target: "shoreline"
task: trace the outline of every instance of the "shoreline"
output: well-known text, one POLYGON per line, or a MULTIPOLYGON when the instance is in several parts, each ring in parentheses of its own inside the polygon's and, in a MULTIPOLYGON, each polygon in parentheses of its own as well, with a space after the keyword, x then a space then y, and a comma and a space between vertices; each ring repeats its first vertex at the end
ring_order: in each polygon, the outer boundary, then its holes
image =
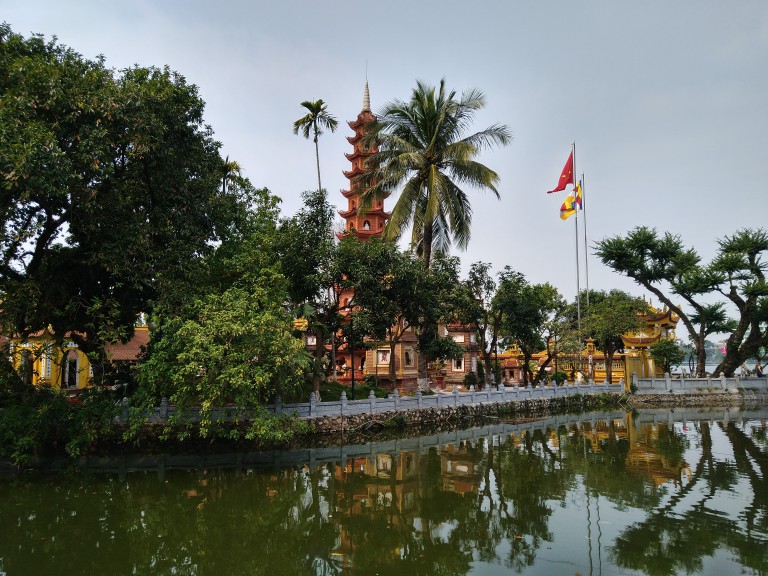
POLYGON ((149 459, 163 455, 170 455, 183 459, 187 456, 192 466, 198 458, 215 453, 276 452, 327 447, 342 447, 349 444, 362 444, 387 440, 398 440, 503 422, 528 423, 559 415, 577 415, 605 408, 621 411, 650 408, 764 406, 768 403, 768 393, 743 391, 738 392, 682 394, 678 393, 621 395, 613 393, 540 399, 529 399, 513 402, 450 406, 361 415, 321 416, 308 421, 313 429, 308 433, 299 435, 288 443, 274 443, 238 438, 207 438, 191 437, 185 440, 162 440, 163 426, 147 425, 138 442, 123 441, 119 434, 101 440, 86 454, 72 458, 51 446, 49 452, 29 459, 20 466, 7 459, 0 460, 0 478, 29 472, 46 474, 86 468, 89 461, 132 456, 149 459))

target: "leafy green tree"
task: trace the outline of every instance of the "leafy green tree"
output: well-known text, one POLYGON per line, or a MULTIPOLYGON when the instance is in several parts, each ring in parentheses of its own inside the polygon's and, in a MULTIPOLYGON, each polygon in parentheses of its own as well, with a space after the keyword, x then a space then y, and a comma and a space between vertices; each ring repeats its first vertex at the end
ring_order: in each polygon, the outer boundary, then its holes
POLYGON ((255 435, 274 430, 264 426, 264 419, 259 417, 258 407, 278 394, 290 393, 298 384, 308 360, 303 343, 291 335, 291 316, 284 306, 288 291, 287 281, 281 272, 277 254, 274 248, 277 223, 277 199, 264 190, 254 193, 249 220, 238 238, 231 239, 219 246, 198 272, 199 289, 189 297, 181 310, 173 309, 166 314, 159 314, 148 357, 139 370, 140 385, 137 401, 138 405, 153 405, 163 396, 182 409, 195 405, 200 407, 202 419, 198 432, 204 436, 214 433, 212 413, 214 408, 232 403, 244 410, 255 410, 256 422, 252 430, 255 435))
POLYGON ((359 177, 365 186, 360 208, 366 210, 395 190, 403 187, 385 229, 384 238, 392 240, 400 237, 408 226, 412 226, 411 245, 422 259, 425 268, 429 268, 433 251, 445 254, 453 241, 462 250, 469 241, 472 212, 469 199, 463 187, 467 185, 492 192, 498 197, 498 174, 474 159, 484 148, 507 144, 511 138, 508 127, 496 124, 471 135, 464 135, 476 112, 485 106, 485 96, 478 90, 467 91, 457 98, 456 91, 447 91, 442 79, 438 89, 418 81, 408 102, 395 100, 384 107, 379 118, 368 126, 368 133, 362 142, 369 146, 377 142, 379 151, 367 158, 368 171, 359 177))
POLYGON ((703 264, 695 249, 685 248, 680 237, 669 233, 660 236, 655 229, 637 227, 626 235, 602 239, 597 245, 596 253, 608 267, 629 277, 655 295, 674 312, 678 315, 687 329, 696 351, 698 377, 704 376, 706 356, 706 336, 717 332, 730 332, 726 357, 714 372, 729 375, 745 360, 754 356, 758 350, 768 342, 768 284, 765 279, 763 258, 768 249, 768 233, 761 229, 745 229, 719 241, 719 253, 709 265, 703 264), (707 300, 715 293, 720 293, 734 305, 739 317, 735 322, 727 318, 721 305, 707 300), (681 298, 693 311, 690 315, 672 300, 673 295, 681 298))
POLYGON ((203 123, 204 104, 195 87, 168 69, 134 67, 119 72, 107 67, 103 58, 91 62, 65 46, 38 36, 23 39, 6 25, 0 26, 0 139, 2 177, 0 251, 0 325, 4 332, 24 336, 50 326, 60 338, 67 332, 90 357, 98 375, 105 363, 104 344, 129 338, 137 315, 163 299, 181 296, 194 280, 194 270, 200 259, 231 234, 245 217, 247 205, 238 186, 222 187, 226 167, 210 128, 203 123))
POLYGON ((524 277, 507 269, 509 281, 502 281, 503 291, 500 290, 498 306, 504 311, 500 325, 500 333, 506 340, 516 342, 523 354, 523 377, 526 384, 532 381, 533 385, 538 385, 546 373, 546 369, 556 356, 555 340, 562 327, 567 305, 556 288, 547 283, 543 284, 530 285, 524 277), (547 355, 534 378, 531 370, 531 361, 534 354, 546 350, 547 355))
POLYGON ((450 335, 440 336, 439 326, 461 321, 462 313, 467 301, 459 277, 459 266, 460 262, 458 258, 445 255, 436 255, 425 275, 427 286, 424 292, 425 301, 422 310, 424 315, 420 320, 420 326, 418 332, 418 364, 420 377, 427 377, 427 363, 431 361, 457 359, 463 356, 464 350, 450 335))
MULTIPOLYGON (((746 359, 759 357, 762 349, 768 347, 768 283, 765 274, 768 263, 764 259, 768 254, 768 232, 762 229, 743 229, 718 241, 719 252, 712 264, 712 268, 724 278, 719 290, 732 304, 738 310, 738 321, 728 324, 730 335, 727 340, 725 357, 714 373, 722 372, 730 376, 746 359)), ((722 322, 722 315, 715 315, 714 323, 722 322)))
POLYGON ((293 127, 294 134, 299 134, 299 132, 307 139, 312 135, 316 150, 317 173, 318 179, 318 191, 322 190, 320 174, 319 147, 318 140, 324 129, 334 132, 337 128, 338 122, 327 110, 326 103, 321 99, 314 101, 304 101, 300 104, 308 111, 306 115, 294 122, 293 127))
POLYGON ((598 348, 604 353, 605 359, 606 378, 608 382, 612 382, 612 362, 615 353, 623 348, 621 335, 631 331, 638 331, 644 326, 639 314, 647 310, 647 304, 640 298, 634 297, 623 291, 614 289, 609 292, 599 291, 590 293, 590 305, 585 314, 583 321, 583 328, 596 342, 598 348))
POLYGON ((665 339, 661 339, 650 346, 650 355, 656 364, 661 366, 664 373, 671 373, 674 366, 678 366, 682 362, 685 357, 685 351, 680 348, 673 340, 665 339))
MULTIPOLYGON (((277 248, 283 272, 288 281, 288 300, 295 316, 305 317, 309 322, 309 330, 315 337, 315 360, 312 379, 313 392, 319 391, 320 385, 325 378, 324 362, 326 342, 331 341, 332 356, 335 355, 335 334, 339 327, 339 289, 342 278, 336 265, 337 249, 332 230, 334 212, 328 201, 326 191, 321 189, 316 191, 308 191, 303 194, 304 206, 293 216, 282 221, 280 225, 277 240, 277 248)), ((335 356, 332 361, 335 366, 335 356)))
POLYGON ((420 263, 413 254, 400 252, 395 244, 375 238, 367 241, 361 241, 350 235, 339 244, 339 269, 343 276, 342 286, 354 290, 355 330, 359 328, 376 343, 385 341, 389 346, 389 378, 393 383, 396 375, 395 348, 407 331, 419 326, 423 318, 428 315, 425 311, 432 304, 434 294, 427 280, 420 263))
MULTIPOLYGON (((477 262, 471 265, 467 279, 463 284, 465 291, 465 297, 462 309, 462 322, 476 330, 480 350, 483 357, 483 367, 492 367, 491 355, 498 345, 499 337, 499 329, 505 313, 510 313, 511 302, 509 299, 514 299, 516 292, 525 282, 525 278, 521 273, 513 271, 507 266, 500 274, 498 284, 492 277, 490 273, 491 266, 489 263, 477 262)), ((489 384, 489 378, 492 371, 488 369, 484 371, 485 384, 489 384)))

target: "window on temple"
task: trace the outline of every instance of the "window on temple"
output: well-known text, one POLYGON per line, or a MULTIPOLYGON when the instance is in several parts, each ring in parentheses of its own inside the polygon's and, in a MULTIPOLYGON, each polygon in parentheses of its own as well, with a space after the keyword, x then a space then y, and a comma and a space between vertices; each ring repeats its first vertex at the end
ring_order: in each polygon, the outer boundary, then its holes
POLYGON ((64 368, 64 387, 69 388, 77 388, 78 370, 78 358, 76 350, 71 350, 67 352, 64 368))
POLYGON ((363 224, 363 230, 369 230, 371 229, 371 225, 369 221, 367 220, 365 220, 363 224))
POLYGON ((458 359, 454 359, 453 362, 453 371, 463 371, 464 367, 463 364, 463 360, 464 359, 460 358, 458 359))
POLYGON ((22 350, 20 370, 22 380, 26 385, 31 386, 34 372, 34 358, 29 350, 22 350))

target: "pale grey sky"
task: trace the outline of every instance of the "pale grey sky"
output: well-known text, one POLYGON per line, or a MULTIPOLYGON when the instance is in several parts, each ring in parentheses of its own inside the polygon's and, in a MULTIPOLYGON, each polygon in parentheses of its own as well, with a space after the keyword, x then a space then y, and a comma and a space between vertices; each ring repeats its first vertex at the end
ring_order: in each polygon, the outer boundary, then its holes
MULTIPOLYGON (((300 193, 316 185, 313 143, 292 134, 292 122, 303 115, 300 101, 322 98, 342 124, 337 132, 320 137, 322 179, 332 201, 342 208, 350 130, 345 124, 360 112, 366 69, 374 111, 393 98, 407 99, 417 79, 436 84, 443 76, 456 91, 477 87, 485 93, 488 106, 477 116, 476 130, 496 122, 509 125, 515 136, 510 146, 481 155, 481 160, 500 174, 501 200, 473 191, 474 224, 469 249, 461 254, 464 269, 477 260, 492 262, 496 271, 508 264, 535 282, 551 281, 570 301, 576 293, 573 218, 562 223, 558 211, 566 193, 550 194, 575 140, 577 174, 585 173, 589 242, 643 225, 677 233, 708 259, 716 248, 716 239, 744 227, 766 227, 768 142, 768 3, 763 0, 718 1, 696 0, 630 2, 613 0, 456 2, 452 0, 291 2, 143 0, 129 2, 0 0, 0 16, 16 33, 53 35, 90 59, 103 53, 109 67, 167 65, 197 85, 207 105, 206 117, 230 158, 238 161, 255 186, 265 186, 283 199, 283 213, 292 215, 300 206, 300 193)), ((589 288, 640 290, 589 258, 589 288)))

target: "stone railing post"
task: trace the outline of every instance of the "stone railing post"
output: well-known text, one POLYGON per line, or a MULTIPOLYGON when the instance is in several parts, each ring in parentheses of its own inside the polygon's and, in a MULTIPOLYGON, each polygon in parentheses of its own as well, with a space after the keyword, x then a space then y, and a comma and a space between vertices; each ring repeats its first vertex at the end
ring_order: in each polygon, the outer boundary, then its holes
POLYGON ((638 376, 636 372, 633 372, 631 376, 631 384, 634 384, 635 388, 635 390, 639 390, 639 385, 638 376))
POLYGON ((672 384, 670 375, 667 371, 665 374, 664 372, 665 386, 667 391, 671 391, 672 384))
POLYGON ((372 389, 369 393, 369 397, 368 397, 370 404, 370 413, 375 413, 376 411, 376 398, 375 394, 373 390, 372 389))
POLYGON ((474 385, 471 385, 470 387, 471 399, 471 405, 473 405, 474 407, 476 400, 476 390, 474 385))
POLYGON ((395 388, 393 392, 392 397, 394 400, 394 409, 396 412, 399 411, 399 400, 400 398, 399 393, 397 388, 395 388))
POLYGON ((417 409, 421 410, 422 406, 422 394, 421 389, 417 389, 416 393, 417 403, 417 409))
POLYGON ((317 399, 314 391, 310 393, 310 417, 312 417, 316 416, 317 406, 316 407, 317 401, 317 399))
POLYGON ((726 390, 727 388, 727 380, 725 375, 722 371, 720 377, 721 388, 722 390, 726 390))
POLYGON ((275 404, 274 402, 275 410, 275 414, 279 416, 283 414, 283 408, 282 399, 280 395, 275 396, 275 404))
POLYGON ((167 398, 163 397, 161 400, 159 412, 159 417, 162 422, 166 422, 168 417, 169 407, 169 403, 167 398))
POLYGON ((454 406, 458 405, 458 395, 459 393, 457 384, 454 384, 454 390, 453 388, 454 398, 454 406))
POLYGON ((341 403, 341 415, 344 415, 347 411, 347 398, 346 391, 342 391, 340 399, 341 403))

